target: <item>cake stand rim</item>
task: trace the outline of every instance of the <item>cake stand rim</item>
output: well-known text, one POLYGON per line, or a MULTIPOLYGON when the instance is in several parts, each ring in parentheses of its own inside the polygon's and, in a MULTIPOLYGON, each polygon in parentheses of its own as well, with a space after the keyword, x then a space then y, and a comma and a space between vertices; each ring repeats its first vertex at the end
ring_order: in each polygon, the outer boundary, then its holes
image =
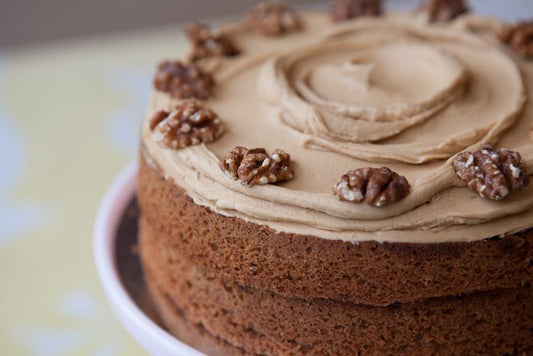
POLYGON ((118 271, 115 250, 115 241, 119 224, 124 211, 135 194, 137 179, 138 163, 134 161, 124 167, 108 188, 101 201, 95 219, 93 233, 93 256, 98 275, 106 296, 115 316, 131 336, 148 352, 155 355, 184 355, 199 356, 204 355, 171 335, 153 321, 137 306, 128 293, 121 280, 118 271))

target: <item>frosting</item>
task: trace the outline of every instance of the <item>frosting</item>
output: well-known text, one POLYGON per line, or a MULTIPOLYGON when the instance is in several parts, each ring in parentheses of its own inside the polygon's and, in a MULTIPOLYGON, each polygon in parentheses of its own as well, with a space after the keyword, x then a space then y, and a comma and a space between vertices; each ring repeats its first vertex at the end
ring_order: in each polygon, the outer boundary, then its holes
MULTIPOLYGON (((480 198, 458 179, 450 162, 455 154, 465 149, 476 150, 482 142, 490 141, 522 153, 527 172, 533 172, 533 145, 529 140, 529 126, 533 118, 533 105, 525 100, 531 96, 524 83, 533 80, 533 64, 510 55, 495 41, 494 30, 500 24, 493 20, 466 16, 449 25, 421 25, 413 15, 398 14, 332 24, 327 14, 305 13, 305 31, 268 39, 249 32, 240 24, 229 25, 226 30, 243 51, 237 58, 205 60, 202 65, 212 70, 217 82, 212 98, 204 104, 218 113, 226 128, 225 134, 215 142, 174 150, 158 146, 145 119, 142 130, 143 152, 198 203, 226 216, 235 216, 282 231, 357 242, 366 240, 426 243, 472 241, 522 230, 533 226, 533 183, 525 190, 511 193, 507 199, 495 202, 480 198), (347 170, 364 166, 387 167, 408 178, 412 192, 402 201, 380 208, 338 201, 331 192, 332 187, 347 170), (228 178, 218 167, 219 160, 236 145, 265 148, 268 152, 278 147, 291 154, 295 176, 293 180, 278 185, 244 186, 228 178)), ((177 102, 164 93, 153 92, 146 118, 161 109, 170 110, 177 102)))

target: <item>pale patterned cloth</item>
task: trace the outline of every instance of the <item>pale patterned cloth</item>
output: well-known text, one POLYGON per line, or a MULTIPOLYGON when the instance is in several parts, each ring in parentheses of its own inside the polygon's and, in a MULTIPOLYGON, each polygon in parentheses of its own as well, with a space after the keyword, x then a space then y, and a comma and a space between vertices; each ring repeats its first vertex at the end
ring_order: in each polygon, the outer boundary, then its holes
POLYGON ((116 174, 130 161, 136 158, 139 123, 145 111, 155 65, 161 58, 174 58, 183 54, 185 41, 178 27, 157 31, 79 41, 24 50, 0 52, 0 345, 1 355, 145 355, 143 351, 118 323, 110 311, 97 277, 92 257, 92 225, 99 201, 116 174))
MULTIPOLYGON (((178 57, 184 53, 185 41, 179 29, 175 27, 163 30, 79 41, 17 51, 0 52, 0 355, 145 355, 144 351, 126 333, 113 316, 107 304, 93 265, 92 246, 92 226, 99 200, 117 173, 136 156, 139 123, 145 110, 155 63, 161 59, 178 57)), ((470 2, 483 12, 508 19, 533 17, 532 0, 478 0, 470 2)), ((412 1, 398 0, 395 6, 404 9, 412 8, 412 1)))

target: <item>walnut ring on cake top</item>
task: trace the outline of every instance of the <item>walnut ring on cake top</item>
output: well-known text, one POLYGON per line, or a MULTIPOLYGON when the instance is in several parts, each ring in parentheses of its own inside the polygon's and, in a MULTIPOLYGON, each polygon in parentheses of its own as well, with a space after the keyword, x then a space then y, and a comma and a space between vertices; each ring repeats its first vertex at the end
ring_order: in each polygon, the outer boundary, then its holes
POLYGON ((299 12, 305 27, 288 35, 272 37, 260 36, 243 21, 221 29, 243 52, 230 60, 199 61, 197 66, 209 70, 216 85, 216 95, 212 95, 202 104, 223 118, 225 134, 210 142, 173 150, 158 140, 158 129, 150 130, 149 118, 160 110, 170 112, 183 101, 162 90, 153 92, 143 132, 143 149, 146 155, 182 186, 194 202, 225 216, 237 216, 251 222, 294 233, 355 242, 373 240, 396 242, 429 243, 472 241, 530 227, 533 204, 533 186, 527 185, 521 190, 510 189, 506 197, 497 201, 469 192, 469 181, 462 181, 452 163, 462 152, 477 152, 486 141, 520 153, 525 176, 533 172, 533 148, 528 133, 533 109, 524 81, 533 80, 533 63, 509 54, 496 38, 501 23, 467 14, 447 23, 420 23, 416 13, 357 18, 333 24, 328 13, 299 12), (408 194, 397 194, 380 206, 341 202, 330 190, 343 174, 355 168, 384 166, 406 179, 409 185, 408 194), (292 157, 286 172, 292 172, 292 179, 285 180, 262 171, 272 168, 272 152, 254 152, 242 170, 230 161, 226 172, 218 165, 237 146, 244 147, 280 147, 292 157))

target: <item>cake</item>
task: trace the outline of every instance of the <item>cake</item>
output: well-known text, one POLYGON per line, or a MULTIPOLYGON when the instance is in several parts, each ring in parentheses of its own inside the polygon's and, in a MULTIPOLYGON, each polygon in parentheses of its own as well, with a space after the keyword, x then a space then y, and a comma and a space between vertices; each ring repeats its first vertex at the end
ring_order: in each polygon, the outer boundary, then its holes
POLYGON ((533 186, 528 184, 533 167, 532 119, 533 47, 531 22, 512 25, 470 13, 463 1, 430 1, 409 13, 388 13, 378 1, 336 0, 328 12, 299 12, 278 3, 256 5, 243 20, 216 27, 195 23, 186 28, 191 45, 188 57, 160 62, 154 80, 154 89, 142 128, 138 185, 140 210, 139 249, 148 290, 164 327, 178 338, 211 355, 289 355, 496 355, 528 353, 533 349, 533 186))

